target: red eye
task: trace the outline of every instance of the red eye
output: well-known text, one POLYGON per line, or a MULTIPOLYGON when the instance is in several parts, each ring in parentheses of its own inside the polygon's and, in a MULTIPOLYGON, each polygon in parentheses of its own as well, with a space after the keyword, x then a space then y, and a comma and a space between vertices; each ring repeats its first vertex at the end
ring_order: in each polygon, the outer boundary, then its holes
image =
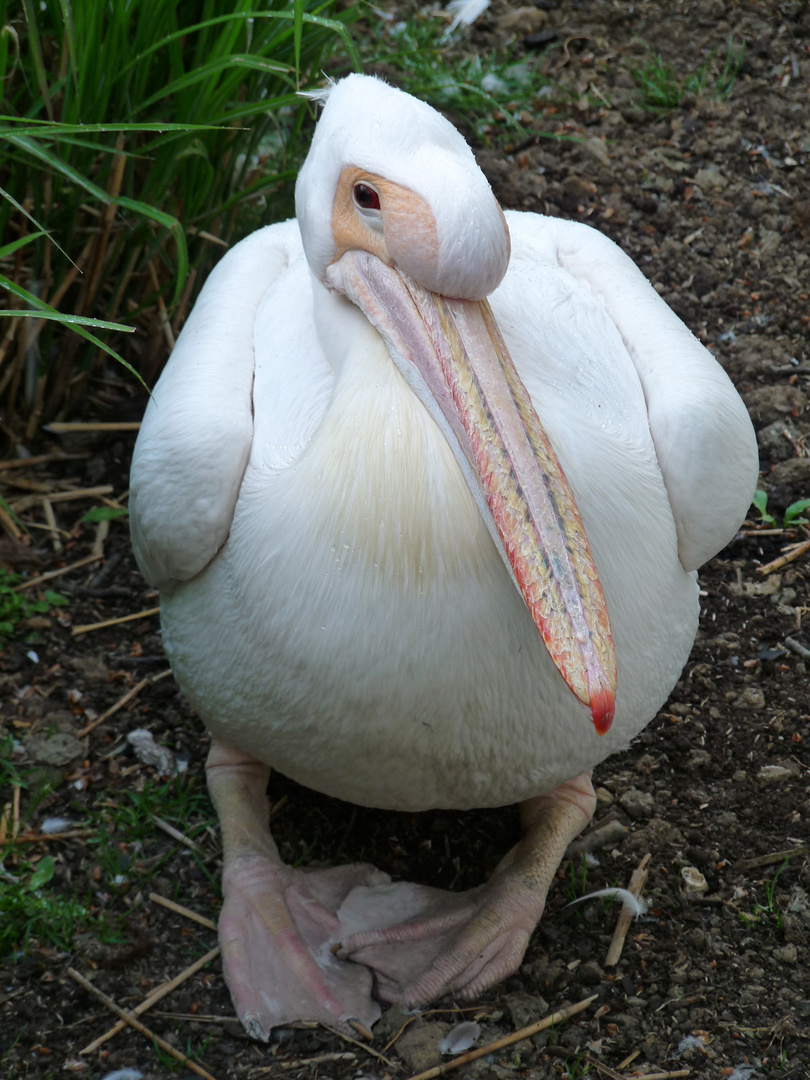
POLYGON ((356 183, 353 189, 353 197, 356 205, 361 209, 376 210, 381 210, 379 195, 376 190, 369 185, 364 183, 356 183))

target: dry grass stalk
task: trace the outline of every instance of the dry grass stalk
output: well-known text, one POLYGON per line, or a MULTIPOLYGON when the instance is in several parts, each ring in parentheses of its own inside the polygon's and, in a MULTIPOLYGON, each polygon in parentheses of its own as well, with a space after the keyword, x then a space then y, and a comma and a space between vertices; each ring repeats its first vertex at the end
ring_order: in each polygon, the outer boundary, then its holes
POLYGON ((217 928, 215 923, 210 919, 156 893, 150 893, 149 896, 150 901, 154 902, 207 928, 215 931, 217 928))
POLYGON ((136 620, 151 617, 159 613, 160 609, 159 606, 125 616, 102 621, 102 622, 91 624, 85 624, 73 627, 71 632, 74 637, 85 633, 136 620))
POLYGON ((90 457, 89 452, 75 453, 52 452, 23 458, 15 458, 0 460, 0 471, 27 468, 46 463, 79 460, 83 460, 90 457))
MULTIPOLYGON (((174 978, 158 987, 153 992, 131 1011, 133 1016, 139 1016, 147 1011, 207 964, 219 956, 220 950, 218 946, 195 962, 174 978)), ((125 1020, 119 1020, 112 1028, 79 1051, 80 1055, 86 1055, 96 1050, 105 1042, 112 1038, 127 1026, 125 1020)))
POLYGON ((796 856, 806 854, 808 850, 807 846, 803 845, 795 848, 770 853, 765 855, 739 861, 734 864, 734 870, 740 870, 752 869, 784 862, 784 860, 796 856))
POLYGON ((757 567, 757 572, 764 576, 779 569, 793 561, 810 550, 810 538, 793 546, 784 554, 776 559, 764 565, 757 567))
MULTIPOLYGON (((633 913, 623 905, 620 911, 613 937, 605 961, 605 966, 616 966, 621 956, 628 931, 634 917, 633 913)), ((649 872, 648 865, 651 859, 651 853, 646 853, 631 877, 628 889, 635 898, 639 898, 646 882, 649 872)))
MULTIPOLYGON (((79 499, 94 498, 110 494, 114 490, 112 485, 101 485, 96 487, 70 490, 55 492, 49 496, 51 502, 71 502, 79 499)), ((39 496, 31 495, 13 501, 10 505, 15 512, 23 512, 38 504, 40 500, 39 496)))
POLYGON ((134 422, 120 421, 116 422, 52 422, 46 425, 44 429, 50 433, 56 434, 98 432, 127 432, 138 431, 141 426, 140 422, 134 422))
MULTIPOLYGON (((62 841, 70 839, 83 839, 97 835, 97 830, 83 829, 78 829, 55 833, 40 833, 36 834, 30 833, 22 834, 16 838, 16 844, 42 843, 48 843, 54 841, 62 841)), ((4 842, 4 838, 0 829, 0 844, 4 842)))
POLYGON ((12 790, 12 802, 5 806, 0 824, 0 830, 3 836, 3 843, 10 842, 11 848, 7 858, 11 865, 17 866, 18 860, 14 847, 20 830, 20 792, 21 788, 19 784, 14 784, 12 790), (11 824, 10 836, 8 827, 9 819, 11 824))
POLYGON ((34 437, 39 426, 41 416, 44 402, 44 398, 47 379, 47 375, 41 375, 37 380, 34 404, 30 413, 25 429, 25 438, 26 442, 31 441, 34 437))
POLYGON ((284 795, 271 807, 268 820, 271 821, 277 816, 286 805, 289 800, 289 796, 284 795))
POLYGON ((197 853, 200 857, 204 859, 208 857, 208 853, 192 839, 161 818, 153 814, 152 819, 158 827, 173 839, 177 841, 193 852, 197 853))
POLYGON ((13 474, 4 477, 4 484, 10 487, 31 492, 37 492, 45 495, 49 495, 55 490, 61 490, 58 488, 54 488, 53 484, 34 480, 26 477, 20 477, 13 474))
POLYGON ((159 323, 170 352, 174 349, 175 340, 165 303, 162 296, 160 283, 153 259, 148 264, 150 276, 153 286, 157 295, 157 303, 159 318, 159 323))
POLYGON ((373 1037, 372 1033, 362 1024, 356 1020, 347 1021, 361 1034, 366 1041, 362 1042, 351 1037, 340 1031, 325 1024, 316 1026, 321 1026, 340 1038, 345 1042, 358 1047, 368 1054, 376 1058, 390 1068, 395 1069, 397 1068, 396 1064, 368 1044, 373 1037))
POLYGON ((0 525, 7 534, 13 539, 18 541, 22 539, 24 534, 16 524, 10 514, 8 514, 4 508, 0 505, 0 525))
MULTIPOLYGON (((47 290, 43 297, 53 308, 58 309, 61 301, 78 276, 82 272, 88 257, 92 241, 92 237, 86 243, 77 260, 66 273, 52 296, 48 297, 47 290)), ((29 347, 35 342, 46 324, 47 320, 41 319, 34 323, 29 340, 29 347)))
POLYGON ((104 559, 104 545, 108 535, 110 526, 109 518, 98 522, 91 553, 99 559, 104 559))
POLYGON ((588 1054, 583 1054, 583 1060, 589 1064, 597 1068, 600 1072, 614 1080, 625 1080, 621 1073, 588 1054))
POLYGON ((314 1057, 299 1059, 280 1063, 280 1066, 273 1066, 260 1067, 249 1074, 255 1076, 264 1075, 270 1072, 276 1067, 286 1071, 301 1067, 309 1068, 314 1065, 330 1062, 350 1062, 356 1060, 357 1056, 353 1051, 326 1053, 314 1057))
MULTIPOLYGON (((197 277, 197 269, 195 268, 190 272, 178 305, 171 323, 172 334, 176 339, 187 316, 189 306, 193 292, 197 277)), ((229 245, 225 244, 223 246, 227 247, 229 245)))
POLYGON ((413 1076, 409 1080, 430 1080, 487 1055, 495 1052, 523 1039, 528 1038, 548 1028, 562 1023, 586 1009, 599 996, 595 994, 583 1000, 544 1018, 488 1045, 460 1055, 452 1060, 413 1076))
POLYGON ((620 1071, 627 1068, 640 1054, 640 1049, 635 1049, 620 1062, 617 1068, 620 1071))
POLYGON ((11 839, 12 843, 16 843, 20 830, 21 821, 20 813, 21 785, 18 783, 13 784, 12 805, 12 826, 11 839))
POLYGON ((637 1077, 640 1080, 674 1080, 677 1078, 689 1076, 692 1071, 688 1068, 671 1071, 665 1071, 654 1073, 640 1073, 632 1074, 633 1078, 637 1077))
POLYGON ((92 720, 81 729, 77 734, 77 738, 82 739, 100 724, 104 724, 104 721, 109 719, 112 715, 131 702, 145 687, 152 683, 153 679, 149 678, 142 678, 139 682, 124 694, 123 698, 119 698, 116 704, 110 706, 106 712, 92 720))
POLYGON ((89 564, 101 561, 99 557, 94 555, 90 555, 64 567, 51 571, 46 572, 34 578, 24 582, 14 587, 13 591, 18 592, 26 590, 37 586, 53 579, 64 575, 89 564))
POLYGON ((183 1054, 140 1022, 134 1015, 126 1011, 72 967, 68 967, 67 973, 84 989, 100 1001, 126 1024, 138 1031, 192 1071, 206 1080, 216 1080, 212 1075, 194 1061, 183 1054))
POLYGON ((51 498, 44 498, 42 501, 42 508, 43 512, 50 536, 51 543, 54 551, 57 555, 61 553, 63 549, 63 545, 59 536, 60 531, 57 525, 53 509, 51 498))
MULTIPOLYGON (((588 1054, 584 1054, 582 1059, 597 1068, 600 1072, 614 1080, 654 1080, 668 1080, 689 1075, 691 1070, 687 1068, 678 1070, 654 1073, 634 1073, 629 1076, 604 1064, 588 1054)), ((623 1063, 618 1066, 619 1070, 638 1056, 639 1051, 635 1050, 623 1063)))
POLYGON ((100 216, 100 232, 95 234, 90 270, 79 303, 79 313, 84 314, 90 311, 99 288, 107 254, 111 225, 115 219, 117 208, 115 201, 120 194, 128 157, 123 152, 125 136, 121 131, 116 138, 116 152, 111 165, 107 191, 111 198, 109 202, 102 205, 100 216))

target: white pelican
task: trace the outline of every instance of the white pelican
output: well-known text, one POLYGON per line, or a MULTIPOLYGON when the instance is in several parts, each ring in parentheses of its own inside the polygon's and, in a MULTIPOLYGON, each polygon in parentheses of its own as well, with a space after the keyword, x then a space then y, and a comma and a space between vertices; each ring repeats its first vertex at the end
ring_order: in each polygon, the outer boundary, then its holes
POLYGON ((699 616, 696 569, 734 535, 753 494, 758 459, 750 419, 725 373, 614 244, 588 226, 501 210, 462 136, 430 107, 370 77, 352 75, 331 87, 296 189, 297 219, 258 230, 227 254, 209 278, 148 405, 132 463, 132 541, 145 578, 160 589, 165 644, 179 683, 214 736, 206 776, 223 827, 225 900, 219 924, 225 973, 238 1014, 250 1033, 267 1039, 271 1026, 301 1018, 366 1029, 379 1015, 378 999, 419 1005, 449 990, 468 999, 517 969, 566 846, 594 813, 591 767, 631 741, 664 702, 689 654, 699 616), (271 766, 307 786, 356 803, 409 811, 521 804, 525 835, 486 885, 460 896, 389 880, 370 866, 311 871, 284 866, 268 830, 266 788, 271 766))

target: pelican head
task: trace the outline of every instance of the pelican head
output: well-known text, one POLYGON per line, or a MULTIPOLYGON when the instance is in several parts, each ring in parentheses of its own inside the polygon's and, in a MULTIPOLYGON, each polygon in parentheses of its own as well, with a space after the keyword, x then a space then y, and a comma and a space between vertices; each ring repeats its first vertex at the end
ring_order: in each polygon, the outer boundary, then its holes
POLYGON ((433 293, 472 300, 484 299, 502 282, 510 257, 509 230, 500 207, 465 140, 447 120, 429 106, 370 76, 352 75, 331 86, 324 94, 325 105, 307 158, 296 184, 296 210, 308 262, 319 281, 329 285, 328 269, 348 250, 366 249, 388 265, 403 271, 433 293))
POLYGON ((574 496, 503 341, 486 298, 500 284, 509 263, 510 243, 505 218, 468 146, 451 124, 428 106, 372 77, 353 75, 332 86, 296 188, 297 214, 307 260, 319 283, 356 304, 384 338, 392 359, 446 436, 493 539, 562 678, 591 713, 596 731, 607 732, 613 717, 616 680, 615 652, 604 597, 574 496))

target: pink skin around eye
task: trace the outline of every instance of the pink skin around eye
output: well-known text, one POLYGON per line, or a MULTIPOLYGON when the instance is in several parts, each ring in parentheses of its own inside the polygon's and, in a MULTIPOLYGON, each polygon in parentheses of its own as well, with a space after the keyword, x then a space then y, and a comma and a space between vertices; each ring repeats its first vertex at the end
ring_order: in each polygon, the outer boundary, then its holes
POLYGON ((359 183, 354 186, 353 193, 354 201, 360 208, 378 210, 380 209, 380 200, 378 194, 370 185, 359 183))

